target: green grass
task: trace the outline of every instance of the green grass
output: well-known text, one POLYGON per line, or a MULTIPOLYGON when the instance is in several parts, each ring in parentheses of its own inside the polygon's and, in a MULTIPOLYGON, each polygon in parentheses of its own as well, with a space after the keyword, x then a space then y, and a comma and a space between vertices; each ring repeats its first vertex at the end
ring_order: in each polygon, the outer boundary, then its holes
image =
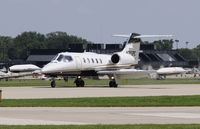
POLYGON ((76 125, 62 125, 58 126, 52 125, 37 125, 33 126, 29 125, 25 126, 12 126, 0 125, 0 129, 200 129, 200 125, 190 124, 186 124, 178 125, 172 124, 170 125, 82 125, 84 126, 76 125))
POLYGON ((157 107, 166 106, 200 106, 200 96, 149 96, 147 97, 113 97, 93 98, 74 98, 54 99, 5 99, 1 102, 0 103, 0 107, 154 107, 159 106, 157 107))
MULTIPOLYGON (((119 85, 151 85, 168 84, 200 84, 200 80, 196 79, 170 79, 164 80, 148 79, 144 78, 142 79, 132 79, 120 80, 118 81, 119 85)), ((2 80, 0 82, 0 87, 14 87, 31 86, 50 86, 50 81, 35 79, 31 80, 15 79, 13 80, 8 81, 2 80)), ((86 86, 107 86, 109 82, 110 81, 106 79, 100 80, 84 79, 85 81, 86 86)), ((74 79, 69 79, 68 83, 62 80, 57 80, 56 83, 57 86, 75 86, 74 81, 74 79)))

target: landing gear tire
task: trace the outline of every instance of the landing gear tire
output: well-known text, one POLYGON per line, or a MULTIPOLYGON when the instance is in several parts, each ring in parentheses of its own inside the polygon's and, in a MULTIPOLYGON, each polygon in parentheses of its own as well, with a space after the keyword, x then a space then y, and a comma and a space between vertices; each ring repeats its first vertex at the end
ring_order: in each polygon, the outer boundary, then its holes
POLYGON ((85 85, 84 81, 80 78, 77 78, 75 81, 77 87, 84 87, 85 85))
POLYGON ((85 84, 83 80, 80 81, 80 86, 83 87, 85 86, 85 84))
POLYGON ((115 80, 111 80, 109 83, 109 87, 118 87, 118 85, 115 80))
POLYGON ((52 81, 51 82, 51 87, 54 88, 55 88, 56 84, 55 80, 54 80, 52 81))

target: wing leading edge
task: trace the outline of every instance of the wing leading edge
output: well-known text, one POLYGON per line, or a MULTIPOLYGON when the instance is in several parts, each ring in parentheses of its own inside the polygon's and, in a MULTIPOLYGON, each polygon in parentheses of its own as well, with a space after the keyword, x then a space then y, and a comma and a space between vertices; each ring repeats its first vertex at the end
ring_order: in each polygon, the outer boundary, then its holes
POLYGON ((145 70, 129 69, 120 69, 122 70, 110 71, 99 71, 98 74, 101 75, 115 75, 117 78, 122 79, 129 79, 138 78, 142 78, 149 77, 149 74, 152 73, 156 73, 156 70, 145 70))

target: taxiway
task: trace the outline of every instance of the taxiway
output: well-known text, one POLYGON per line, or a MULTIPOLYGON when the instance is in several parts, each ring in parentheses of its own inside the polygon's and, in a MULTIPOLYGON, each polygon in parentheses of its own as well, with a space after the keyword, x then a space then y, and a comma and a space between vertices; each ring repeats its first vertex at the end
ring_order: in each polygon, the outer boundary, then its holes
POLYGON ((178 85, 142 85, 124 86, 120 86, 117 88, 111 88, 104 86, 100 86, 92 87, 90 86, 82 88, 72 87, 60 87, 52 88, 48 86, 44 87, 46 86, 40 87, 42 86, 34 87, 2 87, 3 93, 3 99, 20 99, 41 98, 70 98, 91 97, 112 97, 117 96, 115 97, 124 96, 170 96, 191 95, 200 95, 200 85, 198 84, 182 84, 178 85))
POLYGON ((58 108, 50 107, 36 107, 38 108, 33 107, 27 108, 28 107, 17 108, 19 107, 11 108, 8 107, 4 108, 0 108, 0 125, 44 125, 48 124, 53 125, 77 125, 100 124, 200 124, 200 107, 114 107, 116 108, 111 107, 101 108, 98 107, 94 108, 76 108, 66 107, 68 108, 62 107, 58 108))

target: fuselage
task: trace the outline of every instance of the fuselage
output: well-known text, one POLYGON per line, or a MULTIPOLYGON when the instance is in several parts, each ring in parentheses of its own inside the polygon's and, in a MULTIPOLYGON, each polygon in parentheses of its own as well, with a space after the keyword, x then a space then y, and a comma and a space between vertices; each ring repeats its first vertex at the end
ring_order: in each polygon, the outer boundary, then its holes
POLYGON ((171 67, 167 68, 159 68, 161 69, 157 70, 157 74, 160 75, 172 75, 181 74, 185 72, 186 72, 183 68, 179 67, 171 67))
POLYGON ((133 56, 130 60, 130 57, 123 57, 124 59, 128 58, 129 62, 120 62, 117 64, 112 63, 111 60, 111 56, 113 55, 101 54, 94 53, 88 52, 80 53, 64 52, 62 53, 60 53, 49 63, 42 68, 42 73, 47 74, 52 74, 54 73, 59 74, 57 73, 64 74, 80 74, 81 71, 92 71, 109 70, 113 70, 123 68, 129 68, 134 65, 135 60, 133 56))

